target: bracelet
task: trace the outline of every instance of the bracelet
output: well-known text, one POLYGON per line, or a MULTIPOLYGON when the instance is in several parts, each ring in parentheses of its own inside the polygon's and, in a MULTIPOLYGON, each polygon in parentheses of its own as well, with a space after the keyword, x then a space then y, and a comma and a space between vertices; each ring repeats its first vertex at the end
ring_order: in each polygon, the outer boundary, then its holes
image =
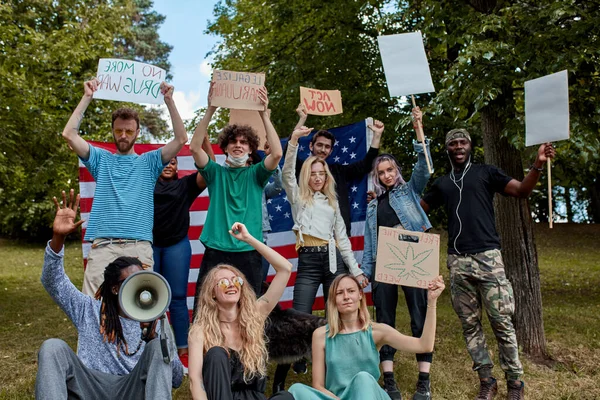
POLYGON ((438 306, 433 306, 427 305, 427 309, 428 308, 436 309, 437 307, 438 306))
POLYGON ((531 170, 535 170, 539 172, 543 172, 543 168, 538 168, 534 166, 536 165, 532 164, 529 169, 531 170))

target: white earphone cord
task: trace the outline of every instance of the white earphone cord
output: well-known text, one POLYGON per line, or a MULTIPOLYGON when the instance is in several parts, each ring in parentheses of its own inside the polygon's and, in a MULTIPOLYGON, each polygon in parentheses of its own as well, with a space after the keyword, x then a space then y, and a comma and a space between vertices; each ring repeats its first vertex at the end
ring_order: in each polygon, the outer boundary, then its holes
POLYGON ((459 214, 459 208, 461 204, 462 200, 462 190, 464 186, 464 178, 471 166, 470 158, 471 160, 470 154, 468 159, 467 165, 464 169, 462 174, 460 178, 456 179, 454 172, 454 167, 451 159, 448 153, 447 154, 452 166, 452 170, 450 175, 450 179, 459 190, 459 201, 455 213, 458 219, 459 223, 459 231, 457 235, 454 240, 453 246, 456 252, 460 254, 456 246, 458 239, 462 232, 462 221, 459 214), (456 183, 460 181, 460 186, 456 183))

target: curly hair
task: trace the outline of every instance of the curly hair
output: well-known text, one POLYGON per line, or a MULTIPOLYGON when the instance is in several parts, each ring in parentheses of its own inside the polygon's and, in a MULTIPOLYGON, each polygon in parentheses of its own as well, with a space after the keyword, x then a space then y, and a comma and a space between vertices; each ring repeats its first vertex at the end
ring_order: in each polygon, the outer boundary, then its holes
POLYGON ((111 126, 114 127, 114 123, 116 119, 131 120, 135 120, 139 130, 140 124, 139 115, 137 111, 133 109, 125 107, 121 107, 112 113, 112 121, 111 126))
POLYGON ((247 125, 240 125, 235 124, 231 125, 227 125, 219 136, 218 139, 218 145, 225 154, 229 142, 234 140, 241 136, 247 140, 249 145, 249 153, 254 153, 258 149, 259 143, 259 138, 255 130, 251 126, 247 125))
MULTIPOLYGON (((264 331, 266 317, 260 313, 255 292, 248 283, 241 286, 238 308, 238 317, 242 346, 239 353, 241 362, 244 367, 244 380, 248 382, 256 377, 266 376, 268 356, 264 331)), ((243 273, 233 266, 226 264, 219 264, 208 273, 203 282, 198 298, 198 311, 189 332, 190 336, 203 334, 204 340, 203 354, 211 348, 218 346, 227 349, 225 345, 225 337, 220 327, 219 320, 219 312, 216 299, 214 297, 214 290, 217 283, 216 275, 219 271, 225 269, 243 278, 245 283, 247 281, 243 273)))
POLYGON ((327 175, 326 181, 321 191, 328 199, 329 205, 335 210, 337 206, 336 182, 330 171, 327 163, 315 156, 310 156, 303 164, 300 172, 299 181, 299 194, 302 201, 312 206, 314 192, 309 185, 311 174, 312 165, 316 163, 320 163, 322 164, 327 175))

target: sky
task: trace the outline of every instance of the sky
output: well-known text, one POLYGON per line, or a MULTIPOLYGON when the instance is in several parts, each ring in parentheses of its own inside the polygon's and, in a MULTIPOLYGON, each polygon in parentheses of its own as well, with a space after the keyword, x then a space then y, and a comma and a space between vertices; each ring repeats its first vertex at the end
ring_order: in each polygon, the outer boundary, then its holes
POLYGON ((173 79, 170 83, 174 85, 175 89, 174 99, 180 114, 184 120, 192 118, 195 110, 206 105, 210 78, 212 73, 210 62, 206 57, 207 54, 217 42, 219 38, 204 33, 209 20, 213 20, 213 9, 218 0, 154 0, 154 10, 167 17, 165 21, 159 30, 161 40, 173 46, 169 59, 172 65, 171 72, 173 79))

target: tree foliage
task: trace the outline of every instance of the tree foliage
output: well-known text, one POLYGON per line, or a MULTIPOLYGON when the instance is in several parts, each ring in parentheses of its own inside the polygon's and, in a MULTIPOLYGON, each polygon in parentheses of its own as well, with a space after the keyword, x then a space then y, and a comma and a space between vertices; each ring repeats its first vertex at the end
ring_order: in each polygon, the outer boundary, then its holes
MULTIPOLYGON (((32 0, 26 1, 13 0, 0 2, 0 81, 0 119, 2 132, 0 142, 0 234, 17 236, 36 237, 48 227, 52 217, 50 197, 77 184, 77 157, 70 151, 60 135, 70 115, 79 101, 83 92, 83 81, 95 76, 99 58, 120 56, 151 62, 161 63, 162 67, 170 67, 165 61, 171 48, 159 42, 156 30, 162 21, 160 16, 150 10, 151 2, 130 0, 102 1, 63 0, 59 1, 32 0)), ((97 101, 91 106, 81 127, 81 134, 87 138, 110 140, 110 115, 117 102, 97 101)), ((143 127, 151 134, 166 134, 166 125, 155 110, 143 111, 142 119, 150 123, 143 127)))

